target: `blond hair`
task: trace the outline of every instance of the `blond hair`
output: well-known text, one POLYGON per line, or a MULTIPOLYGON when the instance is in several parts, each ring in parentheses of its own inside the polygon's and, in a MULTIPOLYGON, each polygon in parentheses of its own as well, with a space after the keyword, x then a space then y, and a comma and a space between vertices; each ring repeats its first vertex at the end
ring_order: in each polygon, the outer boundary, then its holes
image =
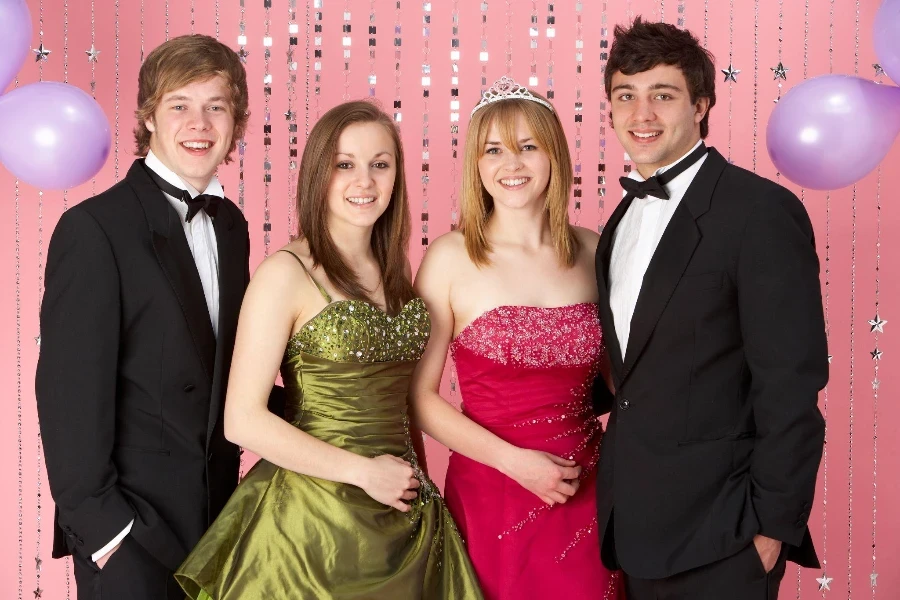
MULTIPOLYGON (((550 162, 550 178, 546 189, 545 208, 549 219, 551 238, 561 264, 570 267, 574 265, 579 243, 568 217, 568 204, 573 175, 569 150, 561 122, 555 112, 533 101, 518 99, 509 99, 490 104, 478 110, 473 116, 467 133, 463 164, 461 199, 461 227, 468 256, 478 267, 490 264, 489 254, 492 249, 485 236, 485 227, 493 212, 494 202, 483 185, 477 164, 484 152, 488 135, 493 124, 497 125, 503 144, 513 152, 519 153, 516 129, 518 115, 524 116, 536 145, 548 155, 550 162)), ((533 95, 544 98, 532 90, 533 95)))

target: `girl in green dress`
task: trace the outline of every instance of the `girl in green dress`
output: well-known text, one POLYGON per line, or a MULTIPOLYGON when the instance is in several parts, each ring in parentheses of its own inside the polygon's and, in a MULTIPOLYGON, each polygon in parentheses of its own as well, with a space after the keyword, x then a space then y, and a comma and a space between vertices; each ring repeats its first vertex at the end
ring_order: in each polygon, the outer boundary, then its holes
POLYGON ((242 307, 226 401, 224 426, 226 438, 262 457, 237 488, 224 510, 175 575, 182 587, 194 600, 315 599, 482 599, 477 580, 460 537, 440 495, 421 468, 421 436, 406 417, 409 378, 426 345, 431 325, 423 301, 413 297, 407 253, 411 227, 400 140, 391 118, 370 102, 349 102, 329 110, 312 129, 302 158, 298 188, 299 238, 261 263, 250 284, 242 307), (287 397, 284 420, 267 410, 267 398, 280 367, 287 397))

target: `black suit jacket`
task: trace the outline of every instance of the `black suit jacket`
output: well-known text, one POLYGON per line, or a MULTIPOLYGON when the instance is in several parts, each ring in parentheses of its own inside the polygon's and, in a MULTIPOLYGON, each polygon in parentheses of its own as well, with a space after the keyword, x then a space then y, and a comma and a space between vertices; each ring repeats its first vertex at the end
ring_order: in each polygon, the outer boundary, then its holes
POLYGON ((620 349, 610 306, 608 278, 614 233, 629 204, 623 201, 612 214, 598 244, 596 264, 600 306, 615 390, 612 394, 600 378, 595 385, 595 404, 600 412, 611 411, 597 479, 598 518, 604 563, 639 578, 662 578, 730 556, 745 547, 757 533, 788 543, 788 558, 807 566, 819 566, 807 527, 824 440, 824 422, 817 406, 817 395, 827 382, 828 364, 818 265, 811 224, 802 203, 787 189, 726 162, 716 150, 712 149, 673 215, 646 271, 632 321, 627 350, 620 349))
POLYGON ((249 278, 249 239, 246 219, 233 203, 224 200, 214 221, 218 253, 220 305, 218 337, 214 335, 200 279, 178 214, 151 179, 142 160, 136 160, 124 180, 108 190, 73 207, 62 215, 49 245, 41 324, 42 344, 36 379, 36 395, 50 488, 57 507, 54 557, 76 552, 88 559, 135 519, 130 535, 163 565, 175 570, 215 517, 237 485, 240 450, 224 438, 221 417, 241 301, 249 278))

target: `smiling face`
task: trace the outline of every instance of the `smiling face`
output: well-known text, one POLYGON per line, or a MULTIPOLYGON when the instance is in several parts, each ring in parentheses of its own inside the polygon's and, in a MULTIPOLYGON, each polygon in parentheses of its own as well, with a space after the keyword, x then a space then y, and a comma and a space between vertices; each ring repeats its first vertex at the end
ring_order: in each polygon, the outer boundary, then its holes
POLYGON ((165 94, 152 117, 144 123, 151 133, 150 148, 158 159, 183 180, 202 193, 229 152, 234 128, 234 118, 229 100, 229 91, 225 81, 220 75, 206 80, 194 82, 165 94))
POLYGON ((610 94, 612 123, 618 138, 643 177, 648 178, 659 168, 674 162, 689 151, 701 138, 700 124, 709 106, 709 99, 701 97, 692 103, 685 77, 679 67, 661 64, 651 69, 631 75, 625 75, 618 71, 613 74, 610 94))
POLYGON ((334 165, 327 192, 328 220, 329 228, 348 226, 371 229, 390 203, 397 171, 396 158, 397 152, 392 137, 382 124, 372 122, 350 124, 341 132, 334 157, 334 165))
POLYGON ((490 126, 481 156, 478 161, 478 169, 482 184, 497 205, 513 208, 520 208, 538 203, 543 209, 551 171, 551 163, 546 149, 540 147, 529 127, 525 116, 519 112, 515 122, 515 130, 510 137, 504 135, 496 120, 490 126), (507 146, 515 140, 515 148, 507 146))

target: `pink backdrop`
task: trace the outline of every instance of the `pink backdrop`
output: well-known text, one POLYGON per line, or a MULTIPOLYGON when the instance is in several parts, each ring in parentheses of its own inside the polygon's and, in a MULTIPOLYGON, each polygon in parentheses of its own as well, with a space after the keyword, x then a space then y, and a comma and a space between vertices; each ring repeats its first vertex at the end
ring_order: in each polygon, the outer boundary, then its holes
MULTIPOLYGON (((389 111, 400 113, 416 224, 430 240, 448 230, 454 218, 460 161, 453 138, 463 139, 469 110, 480 95, 482 72, 489 83, 506 72, 526 82, 534 71, 539 92, 555 91, 555 104, 566 125, 580 183, 571 215, 583 226, 598 228, 621 196, 616 180, 628 164, 611 130, 603 129, 605 111, 601 72, 613 26, 637 14, 689 27, 712 49, 721 70, 731 61, 740 72, 735 83, 719 83, 719 103, 712 112, 710 142, 739 164, 772 179, 779 178, 765 150, 765 124, 779 94, 806 78, 829 72, 875 77, 871 32, 876 0, 626 0, 508 1, 316 0, 308 5, 291 0, 78 1, 28 0, 34 23, 33 48, 42 42, 52 52, 45 63, 28 58, 17 85, 43 80, 67 81, 95 94, 114 128, 114 152, 95 180, 69 192, 43 192, 17 181, 0 167, 0 310, 4 335, 0 344, 0 382, 5 400, 0 421, 0 597, 74 598, 74 581, 68 561, 50 561, 52 508, 41 454, 32 384, 39 347, 38 314, 47 241, 62 210, 121 179, 130 164, 136 79, 142 55, 169 37, 194 31, 215 35, 236 49, 244 20, 252 113, 243 164, 245 187, 240 191, 241 164, 237 161, 220 172, 230 198, 243 200, 252 235, 254 265, 287 241, 295 222, 289 212, 293 195, 292 148, 302 152, 303 137, 318 115, 338 101, 375 94, 389 111), (781 91, 771 69, 781 60, 789 71, 781 91), (90 63, 84 52, 93 45, 100 51, 98 63, 90 63), (271 36, 271 55, 266 60, 265 36, 271 36)), ((900 150, 897 144, 882 167, 854 187, 829 193, 804 191, 781 179, 804 199, 814 223, 822 263, 832 369, 830 384, 820 401, 827 418, 827 451, 810 526, 828 577, 828 589, 819 590, 823 571, 788 569, 781 598, 900 598, 900 576, 894 568, 900 549, 898 428, 900 380, 895 374, 894 327, 900 327, 897 270, 900 253, 897 196, 900 150), (889 322, 883 334, 869 332, 876 311, 889 322), (879 362, 870 355, 876 348, 884 353, 879 362)), ((442 482, 447 452, 432 442, 428 458, 436 479, 442 482)), ((421 260, 424 240, 416 235, 410 250, 414 266, 421 260)))

